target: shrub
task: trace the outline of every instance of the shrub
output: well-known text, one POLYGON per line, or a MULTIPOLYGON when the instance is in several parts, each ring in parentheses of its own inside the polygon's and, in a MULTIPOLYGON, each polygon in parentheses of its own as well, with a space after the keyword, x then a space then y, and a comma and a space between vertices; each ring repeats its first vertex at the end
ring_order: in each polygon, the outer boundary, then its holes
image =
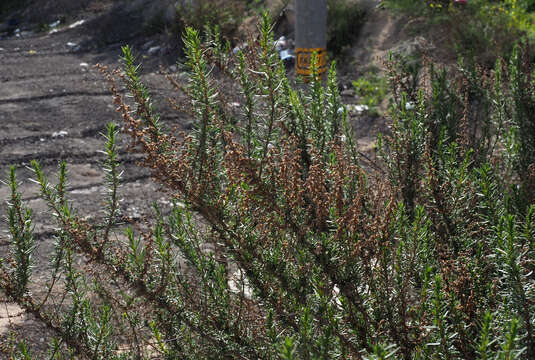
POLYGON ((498 2, 483 0, 468 1, 466 5, 460 5, 448 0, 421 1, 413 0, 388 0, 386 6, 404 14, 425 19, 426 31, 430 31, 431 36, 435 34, 440 34, 439 42, 446 40, 447 46, 464 56, 476 57, 479 63, 490 69, 499 57, 509 57, 513 47, 520 39, 527 38, 533 40, 535 34, 533 30, 534 15, 528 11, 528 2, 508 1, 498 2), (436 31, 437 26, 440 30, 436 31))
POLYGON ((345 47, 351 45, 359 37, 360 29, 365 22, 365 18, 366 14, 361 5, 356 2, 345 0, 327 0, 328 33, 327 48, 335 55, 340 55, 345 47))
POLYGON ((372 73, 367 73, 356 80, 352 82, 352 84, 356 94, 359 98, 359 102, 368 106, 372 114, 379 114, 379 107, 387 95, 388 87, 386 79, 379 75, 372 73))
MULTIPOLYGON (((138 68, 129 48, 124 48, 124 71, 120 74, 135 104, 127 104, 112 75, 105 70, 127 134, 143 158, 142 163, 167 190, 173 206, 167 210, 155 203, 153 220, 131 226, 122 225, 116 215, 119 178, 116 150, 117 126, 108 126, 105 169, 108 177, 107 217, 102 224, 90 224, 76 215, 65 192, 66 164, 60 164, 58 185, 52 187, 36 162, 32 164, 42 194, 58 222, 57 244, 49 286, 62 282, 71 301, 56 305, 48 299, 36 299, 13 274, 26 274, 31 263, 13 256, 1 266, 0 284, 7 294, 57 332, 59 339, 51 343, 51 353, 61 356, 68 348, 82 358, 103 359, 160 357, 165 359, 186 358, 381 359, 394 358, 414 359, 533 358, 535 354, 534 318, 535 310, 535 210, 532 199, 516 198, 515 192, 528 190, 521 179, 522 163, 533 163, 535 159, 522 153, 522 131, 531 131, 530 118, 516 121, 518 86, 527 91, 534 85, 513 80, 526 69, 513 60, 509 68, 497 66, 495 77, 479 76, 478 69, 466 65, 458 82, 448 80, 444 73, 430 68, 431 89, 426 94, 421 88, 409 96, 401 91, 394 100, 392 136, 381 137, 380 150, 383 162, 378 171, 365 171, 338 90, 334 65, 324 86, 314 75, 307 89, 292 86, 273 48, 269 19, 264 17, 258 44, 230 59, 213 35, 204 45, 197 31, 188 28, 184 38, 192 78, 187 89, 197 127, 189 134, 174 134, 163 127, 151 101, 148 89, 139 81, 138 68), (233 110, 220 90, 208 59, 215 59, 239 88, 240 112, 233 110), (76 266, 81 261, 100 271, 86 273, 76 266), (407 107, 408 96, 416 106, 407 107), (116 240, 124 232, 124 242, 116 240)), ((28 221, 14 221, 10 237, 14 251, 25 245, 28 221)), ((25 214, 12 175, 10 213, 25 214)), ((402 89, 404 75, 393 65, 391 75, 394 89, 402 89)))
POLYGON ((244 17, 246 7, 243 1, 213 0, 201 0, 195 1, 185 0, 177 3, 177 11, 178 15, 173 32, 179 36, 188 26, 197 29, 203 29, 207 24, 211 27, 218 26, 222 33, 228 38, 232 38, 244 17))

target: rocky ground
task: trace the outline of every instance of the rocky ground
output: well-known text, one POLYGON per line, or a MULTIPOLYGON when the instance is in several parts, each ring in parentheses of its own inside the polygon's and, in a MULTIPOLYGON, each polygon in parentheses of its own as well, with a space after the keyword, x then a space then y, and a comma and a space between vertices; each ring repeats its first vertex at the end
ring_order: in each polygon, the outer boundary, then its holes
MULTIPOLYGON (((188 115, 171 111, 166 99, 175 93, 159 69, 160 65, 172 72, 178 71, 173 64, 179 54, 172 42, 161 45, 158 37, 128 36, 128 24, 120 24, 114 29, 109 12, 118 10, 103 6, 78 11, 73 9, 61 26, 50 26, 43 32, 16 31, 0 39, 0 177, 5 179, 10 166, 15 166, 24 202, 34 210, 35 235, 37 247, 35 254, 36 265, 31 289, 34 293, 43 291, 48 262, 53 250, 54 221, 43 201, 38 198, 38 186, 27 179, 33 175, 28 166, 31 160, 37 160, 54 183, 54 174, 60 160, 68 161, 69 177, 68 195, 80 215, 97 220, 101 215, 104 180, 100 166, 104 141, 102 134, 108 121, 120 123, 120 117, 115 111, 108 85, 103 77, 93 66, 99 62, 114 67, 119 65, 120 46, 127 42, 133 43, 146 65, 143 78, 154 95, 155 103, 161 110, 163 123, 187 130, 191 125, 188 115), (98 22, 107 20, 111 27, 104 33, 98 22)), ((366 34, 351 51, 352 60, 345 65, 342 74, 342 83, 347 85, 365 67, 372 63, 379 66, 387 50, 404 39, 402 35, 392 36, 392 32, 401 27, 392 18, 374 9, 362 32, 366 34)), ((8 356, 6 350, 11 339, 26 339, 34 351, 44 352, 50 336, 44 326, 0 293, 0 359, 8 356)), ((150 179, 148 173, 135 165, 137 155, 126 152, 126 138, 120 141, 120 157, 125 171, 121 193, 121 211, 132 216, 141 216, 150 203, 164 196, 150 179)), ((353 120, 362 151, 371 151, 376 132, 385 130, 387 122, 384 118, 373 118, 355 113, 353 120)), ((8 254, 8 227, 3 216, 0 220, 0 254, 8 254)), ((3 204, 9 196, 8 185, 1 183, 0 188, 0 199, 3 204)), ((357 101, 349 90, 343 97, 348 104, 357 101)), ((369 0, 365 5, 371 9, 378 3, 369 0)))

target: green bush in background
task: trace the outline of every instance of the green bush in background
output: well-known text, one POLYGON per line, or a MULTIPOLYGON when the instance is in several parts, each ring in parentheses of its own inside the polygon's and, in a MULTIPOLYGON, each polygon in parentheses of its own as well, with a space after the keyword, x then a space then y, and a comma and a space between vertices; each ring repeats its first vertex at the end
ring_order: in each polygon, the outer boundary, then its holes
POLYGON ((346 0, 328 0, 327 2, 328 16, 328 35, 327 48, 336 56, 340 55, 344 47, 351 45, 359 37, 360 29, 365 22, 365 12, 359 3, 346 0))
POLYGON ((456 52, 466 56, 476 56, 479 63, 488 68, 492 68, 497 58, 501 56, 508 58, 511 54, 514 45, 523 39, 528 39, 531 43, 535 38, 535 13, 533 13, 533 7, 529 1, 508 0, 504 1, 470 0, 464 5, 447 0, 420 1, 416 0, 388 0, 385 6, 396 11, 412 16, 424 18, 427 24, 427 29, 433 31, 436 26, 443 25, 443 30, 448 36, 444 39, 447 43, 442 45, 451 46, 456 52))

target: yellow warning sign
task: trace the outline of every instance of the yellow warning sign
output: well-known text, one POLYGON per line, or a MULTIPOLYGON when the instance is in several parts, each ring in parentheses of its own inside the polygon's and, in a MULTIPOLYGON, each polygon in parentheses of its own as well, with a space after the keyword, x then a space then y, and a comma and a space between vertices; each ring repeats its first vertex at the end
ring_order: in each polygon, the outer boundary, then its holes
POLYGON ((301 75, 307 76, 311 76, 311 67, 312 57, 313 53, 316 53, 317 59, 318 73, 321 74, 325 72, 327 68, 327 53, 325 48, 296 48, 296 72, 301 75))

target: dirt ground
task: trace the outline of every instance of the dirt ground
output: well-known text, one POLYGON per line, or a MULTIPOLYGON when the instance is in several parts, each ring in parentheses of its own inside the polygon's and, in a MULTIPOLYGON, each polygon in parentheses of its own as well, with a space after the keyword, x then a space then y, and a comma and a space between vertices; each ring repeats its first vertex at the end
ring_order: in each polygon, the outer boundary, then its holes
MULTIPOLYGON (((37 245, 31 290, 35 295, 44 291, 45 275, 50 268, 49 260, 53 250, 54 222, 44 202, 37 197, 37 185, 27 179, 33 175, 28 168, 30 160, 37 159, 53 183, 59 160, 68 161, 69 177, 68 196, 79 213, 89 219, 98 219, 101 215, 104 178, 99 165, 103 158, 100 152, 104 144, 103 133, 106 124, 111 121, 119 123, 121 118, 115 111, 107 84, 103 77, 93 66, 98 63, 106 64, 113 68, 119 65, 120 46, 128 42, 144 54, 141 59, 145 64, 143 79, 151 90, 157 107, 161 110, 163 123, 187 130, 192 125, 189 116, 171 111, 166 99, 175 93, 159 70, 159 66, 170 69, 177 57, 172 48, 165 54, 149 55, 143 47, 151 38, 129 36, 128 25, 120 26, 115 33, 112 20, 105 34, 97 21, 110 18, 110 7, 94 6, 89 9, 71 9, 61 30, 52 34, 45 32, 0 37, 0 178, 5 179, 10 166, 16 166, 24 203, 34 209, 35 240, 37 245), (72 28, 67 26, 85 19, 85 24, 72 28)), ((362 31, 363 35, 350 54, 354 59, 343 68, 341 82, 348 84, 366 66, 371 64, 380 65, 387 51, 403 38, 401 34, 391 36, 401 24, 375 9, 362 31)), ((0 293, 0 359, 8 357, 9 345, 15 339, 26 339, 34 353, 43 354, 52 334, 38 321, 0 293)), ((124 177, 121 189, 121 212, 140 217, 153 201, 165 197, 150 179, 148 172, 135 166, 136 156, 125 150, 126 138, 120 141, 120 159, 124 165, 124 177)), ((355 115, 353 119, 361 151, 371 152, 377 132, 387 128, 387 120, 355 115)), ((8 253, 8 228, 4 215, 0 220, 0 253, 3 258, 8 253)), ((4 205, 10 194, 7 185, 0 183, 0 200, 4 205)), ((355 102, 354 96, 343 96, 347 103, 355 102)), ((369 0, 366 5, 372 9, 378 3, 369 0)), ((5 204, 0 211, 5 214, 5 204)))

